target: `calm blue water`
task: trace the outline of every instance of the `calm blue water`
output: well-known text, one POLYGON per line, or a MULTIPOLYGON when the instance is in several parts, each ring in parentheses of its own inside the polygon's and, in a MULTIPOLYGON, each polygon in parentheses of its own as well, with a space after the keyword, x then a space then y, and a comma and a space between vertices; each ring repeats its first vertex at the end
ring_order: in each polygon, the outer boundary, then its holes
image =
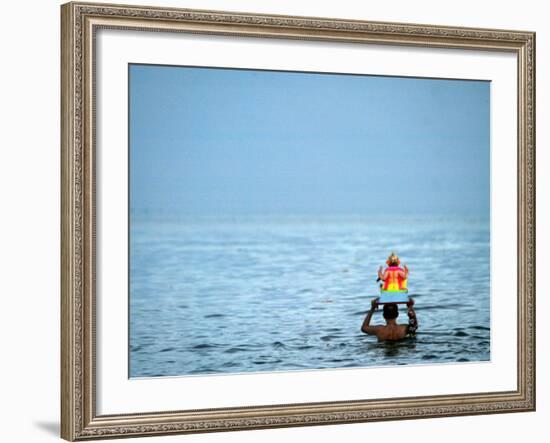
MULTIPOLYGON (((175 221, 132 220, 130 267, 130 377, 295 370, 409 364, 429 364, 449 362, 490 360, 490 241, 488 220, 420 217, 387 221, 383 218, 339 217, 252 217, 241 219, 205 217, 175 221), (393 249, 409 267, 409 292, 415 298, 419 327, 416 338, 394 343, 378 343, 376 338, 362 334, 359 329, 372 297, 377 295, 376 272, 393 249)), ((377 311, 372 324, 383 323, 382 315, 377 311)), ((406 324, 406 313, 402 311, 399 319, 406 324)))

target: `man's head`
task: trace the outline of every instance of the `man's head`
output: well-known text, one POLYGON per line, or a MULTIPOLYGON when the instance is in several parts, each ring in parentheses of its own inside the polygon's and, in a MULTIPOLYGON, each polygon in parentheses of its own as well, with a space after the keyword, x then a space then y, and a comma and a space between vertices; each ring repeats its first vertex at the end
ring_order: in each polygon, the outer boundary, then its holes
POLYGON ((383 311, 383 315, 384 319, 389 320, 395 319, 399 316, 397 304, 393 303, 387 303, 389 304, 384 304, 383 311))

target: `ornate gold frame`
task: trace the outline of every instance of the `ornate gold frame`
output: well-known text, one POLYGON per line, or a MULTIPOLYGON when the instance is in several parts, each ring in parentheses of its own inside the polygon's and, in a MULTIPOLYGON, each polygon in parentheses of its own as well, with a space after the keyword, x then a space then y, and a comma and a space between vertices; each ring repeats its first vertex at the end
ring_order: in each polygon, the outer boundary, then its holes
POLYGON ((61 204, 62 270, 61 318, 61 436, 70 441, 100 438, 201 432, 342 423, 524 411, 535 410, 535 34, 531 32, 462 28, 425 25, 370 22, 334 19, 260 15, 256 14, 81 3, 69 3, 61 6, 62 146, 61 204), (471 49, 512 52, 517 55, 518 83, 518 377, 516 391, 441 396, 236 408, 98 416, 95 409, 95 246, 94 93, 94 34, 100 28, 179 32, 312 40, 471 49))

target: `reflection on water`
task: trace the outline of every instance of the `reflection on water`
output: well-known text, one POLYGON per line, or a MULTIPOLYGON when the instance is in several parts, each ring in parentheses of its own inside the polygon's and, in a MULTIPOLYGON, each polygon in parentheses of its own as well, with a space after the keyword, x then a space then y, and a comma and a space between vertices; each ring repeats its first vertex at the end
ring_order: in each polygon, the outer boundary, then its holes
MULTIPOLYGON (((130 271, 130 371, 131 377, 358 367, 489 360, 490 356, 489 225, 488 220, 412 218, 389 223, 378 218, 326 217, 316 219, 292 217, 272 219, 256 217, 243 220, 202 218, 173 221, 132 220, 130 271), (409 289, 415 299, 419 326, 416 338, 395 343, 379 342, 359 331, 371 297, 377 294, 376 271, 393 248, 410 268, 409 289)), ((372 324, 383 323, 378 311, 372 324)), ((408 322, 403 311, 398 321, 408 322)))

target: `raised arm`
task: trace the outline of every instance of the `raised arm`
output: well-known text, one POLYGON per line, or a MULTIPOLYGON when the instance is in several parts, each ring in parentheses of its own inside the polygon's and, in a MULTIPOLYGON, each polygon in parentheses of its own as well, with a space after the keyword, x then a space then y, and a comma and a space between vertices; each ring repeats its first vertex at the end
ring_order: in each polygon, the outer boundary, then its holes
POLYGON ((399 271, 399 274, 401 278, 406 279, 408 278, 409 272, 408 268, 405 264, 403 267, 403 271, 399 271))
POLYGON ((379 328, 379 326, 370 326, 370 322, 373 314, 377 307, 378 298, 376 298, 372 300, 371 304, 371 308, 367 314, 361 327, 361 331, 365 333, 366 334, 376 335, 376 332, 379 328))
POLYGON ((407 314, 409 318, 408 328, 407 329, 407 333, 412 336, 414 336, 416 331, 418 327, 418 323, 415 311, 413 305, 414 307, 414 300, 411 298, 409 298, 409 302, 407 303, 408 309, 407 314))

